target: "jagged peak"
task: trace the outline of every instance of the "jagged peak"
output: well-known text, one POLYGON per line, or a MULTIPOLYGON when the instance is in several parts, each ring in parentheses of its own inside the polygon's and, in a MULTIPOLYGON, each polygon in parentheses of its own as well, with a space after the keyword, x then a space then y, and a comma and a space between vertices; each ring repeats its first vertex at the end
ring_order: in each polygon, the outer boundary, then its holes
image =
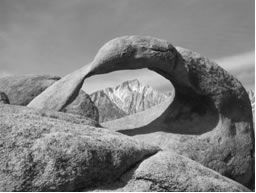
POLYGON ((138 88, 142 86, 139 80, 137 79, 131 79, 133 80, 129 80, 125 81, 118 86, 117 85, 116 89, 119 88, 123 88, 127 87, 134 88, 134 87, 138 88))
POLYGON ((140 87, 141 89, 148 88, 146 89, 151 89, 155 90, 150 86, 148 85, 145 85, 142 83, 137 79, 133 79, 131 80, 127 80, 116 86, 112 87, 108 87, 101 90, 96 91, 94 92, 99 92, 99 91, 107 93, 112 93, 116 91, 121 89, 125 89, 129 88, 133 91, 139 91, 140 87))
POLYGON ((126 84, 129 83, 127 84, 132 83, 136 83, 140 84, 140 81, 137 79, 133 79, 131 80, 127 80, 120 84, 126 84))
POLYGON ((249 95, 253 95, 254 97, 255 94, 253 90, 251 89, 249 90, 247 90, 247 92, 249 95))
MULTIPOLYGON (((114 105, 123 112, 121 116, 128 115, 142 111, 143 111, 164 101, 164 100, 169 97, 165 94, 156 90, 150 86, 142 84, 138 79, 131 79, 133 80, 128 80, 115 87, 111 87, 95 92, 100 92, 95 96, 94 100, 98 101, 97 100, 103 97, 99 93, 106 95, 106 96, 113 104, 114 105)), ((104 104, 99 103, 99 104, 104 105, 104 104)), ((106 110, 109 111, 111 110, 106 110)))

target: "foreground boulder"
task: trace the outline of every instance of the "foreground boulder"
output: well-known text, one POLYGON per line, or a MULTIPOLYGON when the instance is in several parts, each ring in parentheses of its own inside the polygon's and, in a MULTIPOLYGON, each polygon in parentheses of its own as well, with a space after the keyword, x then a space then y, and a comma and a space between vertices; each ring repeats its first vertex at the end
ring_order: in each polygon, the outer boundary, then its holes
POLYGON ((136 167, 131 170, 122 176, 119 180, 114 183, 98 188, 94 189, 94 191, 119 191, 129 192, 133 191, 140 192, 148 192, 152 191, 163 192, 223 192, 233 192, 244 191, 248 192, 250 190, 240 184, 229 179, 223 176, 212 170, 205 167, 200 164, 185 157, 179 155, 172 152, 160 152, 156 154, 145 160, 136 167))
POLYGON ((4 92, 0 92, 0 104, 9 104, 9 100, 7 96, 4 92))
MULTIPOLYGON (((172 82, 175 89, 175 97, 172 103, 168 106, 158 118, 141 127, 134 128, 136 132, 142 134, 153 130, 154 132, 159 131, 180 135, 185 135, 185 147, 177 145, 177 150, 183 154, 188 156, 209 167, 249 187, 253 185, 254 167, 254 136, 251 107, 249 98, 246 91, 240 82, 215 63, 200 55, 187 49, 175 48, 167 41, 151 37, 137 36, 125 36, 109 41, 100 49, 91 63, 64 77, 51 86, 30 102, 28 106, 33 108, 44 109, 59 110, 67 106, 77 95, 85 79, 93 75, 103 74, 119 70, 138 69, 147 68, 156 72, 172 82), (190 138, 189 139, 189 135, 194 135, 190 138)), ((126 127, 125 122, 121 127, 126 127)), ((183 138, 177 139, 182 142, 183 138)), ((127 132, 126 135, 132 135, 127 132)))
MULTIPOLYGON (((10 104, 16 105, 20 105, 24 106, 26 105, 47 88, 61 78, 57 76, 43 75, 21 75, 19 76, 9 76, 0 78, 0 90, 6 93, 10 101, 10 104)), ((60 110, 63 112, 71 113, 80 115, 91 118, 98 121, 99 117, 97 108, 91 100, 89 96, 85 92, 81 90, 75 100, 65 108, 60 110)))
POLYGON ((55 116, 51 117, 48 111, 41 117, 41 112, 35 113, 31 110, 25 107, 6 105, 0 105, 0 191, 76 191, 82 188, 88 188, 93 185, 106 183, 115 180, 129 168, 146 157, 155 153, 158 149, 144 144, 118 133, 112 132, 105 129, 99 128, 89 125, 82 125, 78 123, 73 123, 67 118, 69 114, 60 113, 54 112, 55 116))

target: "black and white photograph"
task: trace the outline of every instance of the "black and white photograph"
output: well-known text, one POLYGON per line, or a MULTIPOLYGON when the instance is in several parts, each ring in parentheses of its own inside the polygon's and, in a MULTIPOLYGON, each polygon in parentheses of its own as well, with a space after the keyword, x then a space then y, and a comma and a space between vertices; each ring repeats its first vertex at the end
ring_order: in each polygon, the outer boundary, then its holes
POLYGON ((0 0, 0 192, 255 192, 255 0, 0 0))

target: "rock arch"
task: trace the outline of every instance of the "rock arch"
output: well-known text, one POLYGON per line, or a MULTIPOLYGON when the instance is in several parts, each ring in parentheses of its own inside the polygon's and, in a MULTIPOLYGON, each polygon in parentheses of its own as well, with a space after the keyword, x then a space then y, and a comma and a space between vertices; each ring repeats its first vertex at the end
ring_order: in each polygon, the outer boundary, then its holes
POLYGON ((179 150, 179 153, 190 154, 185 149, 193 148, 200 152, 200 157, 198 154, 195 160, 207 166, 248 186, 250 186, 253 176, 253 167, 254 138, 252 120, 252 115, 249 98, 241 83, 216 64, 194 52, 181 48, 175 48, 167 41, 151 37, 137 36, 124 36, 110 41, 101 48, 91 63, 72 73, 67 75, 50 87, 28 104, 29 107, 43 109, 50 109, 58 111, 64 108, 75 99, 85 79, 96 74, 102 74, 120 70, 147 68, 160 74, 172 82, 176 95, 174 101, 164 112, 164 113, 150 124, 156 127, 160 127, 164 130, 176 133, 198 135, 198 137, 186 142, 187 146, 183 146, 183 150, 179 150))

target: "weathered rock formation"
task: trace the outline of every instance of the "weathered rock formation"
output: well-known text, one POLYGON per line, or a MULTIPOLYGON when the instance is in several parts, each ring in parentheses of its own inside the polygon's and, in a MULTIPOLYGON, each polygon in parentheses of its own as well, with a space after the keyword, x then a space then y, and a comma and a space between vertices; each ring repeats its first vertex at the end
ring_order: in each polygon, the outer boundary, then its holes
POLYGON ((107 191, 130 192, 149 192, 153 191, 162 192, 226 192, 250 191, 248 189, 237 183, 223 176, 212 170, 205 167, 198 163, 187 158, 174 153, 175 152, 160 152, 156 154, 145 160, 134 168, 128 172, 123 175, 119 180, 112 184, 94 189, 94 191, 107 191))
MULTIPOLYGON (((27 119, 32 119, 36 116, 37 117, 42 117, 51 118, 53 121, 54 124, 54 120, 64 121, 65 122, 63 123, 68 122, 75 124, 84 125, 88 125, 96 127, 100 127, 99 123, 96 121, 90 118, 85 117, 80 115, 67 113, 60 112, 47 110, 40 110, 29 108, 23 106, 9 105, 2 105, 1 108, 1 114, 7 114, 11 117, 12 115, 14 118, 19 116, 24 117, 22 116, 29 118, 27 119)), ((1 116, 0 121, 1 119, 4 116, 1 116)))
POLYGON ((170 80, 175 88, 175 96, 174 100, 159 117, 152 121, 147 125, 140 128, 134 128, 138 133, 150 131, 154 128, 169 134, 174 134, 193 135, 191 141, 186 139, 184 150, 177 148, 180 153, 190 157, 190 152, 199 152, 198 156, 193 159, 208 167, 245 185, 250 186, 253 180, 254 162, 253 158, 254 148, 254 137, 252 121, 252 114, 250 102, 248 95, 241 83, 216 64, 194 52, 181 48, 175 49, 170 43, 156 38, 137 36, 124 36, 126 37, 117 38, 106 43, 99 51, 92 62, 84 67, 66 76, 48 88, 31 102, 27 105, 34 108, 60 110, 65 107, 75 99, 85 79, 93 75, 106 73, 119 70, 147 68, 156 72, 170 80))
POLYGON ((103 122, 113 120, 129 115, 139 112, 143 111, 163 102, 169 97, 164 94, 159 92, 148 85, 146 86, 142 84, 136 79, 134 80, 126 81, 117 86, 113 88, 107 88, 103 90, 97 91, 91 94, 90 96, 92 100, 96 106, 99 110, 99 117, 100 122, 103 122))
POLYGON ((142 143, 124 135, 101 128, 97 128, 97 125, 90 119, 87 120, 78 115, 45 110, 34 110, 30 108, 19 106, 2 104, 0 110, 0 191, 69 191, 96 190, 127 191, 148 191, 152 190, 159 191, 173 190, 184 191, 249 191, 248 189, 195 162, 171 152, 162 152, 156 153, 160 150, 156 147, 142 143))
POLYGON ((0 105, 0 191, 77 191, 83 188, 88 188, 100 184, 108 183, 115 180, 135 164, 158 151, 158 148, 142 143, 125 135, 102 128, 96 128, 94 123, 89 121, 84 123, 85 119, 80 119, 79 116, 58 112, 44 111, 44 114, 40 111, 33 110, 26 107, 10 105, 0 105))
POLYGON ((17 105, 21 105, 23 106, 28 104, 37 96, 47 88, 60 79, 60 77, 47 75, 21 75, 19 76, 9 76, 0 78, 0 90, 4 92, 8 96, 10 103, 10 104, 17 105))
POLYGON ((78 95, 74 101, 60 111, 64 112, 81 115, 81 116, 88 117, 94 120, 98 121, 99 119, 99 113, 97 108, 93 102, 91 100, 90 96, 83 91, 81 89, 78 95))
MULTIPOLYGON (((0 90, 6 93, 10 101, 10 104, 15 105, 22 105, 22 106, 26 105, 47 88, 60 79, 61 78, 57 76, 43 75, 23 75, 21 76, 12 76, 4 77, 0 78, 0 90)), ((98 121, 98 110, 92 102, 89 96, 85 92, 81 90, 75 100, 65 108, 61 109, 61 111, 74 114, 83 115, 84 117, 88 117, 98 121)))
POLYGON ((0 104, 9 104, 9 100, 7 96, 4 92, 0 92, 0 104))

